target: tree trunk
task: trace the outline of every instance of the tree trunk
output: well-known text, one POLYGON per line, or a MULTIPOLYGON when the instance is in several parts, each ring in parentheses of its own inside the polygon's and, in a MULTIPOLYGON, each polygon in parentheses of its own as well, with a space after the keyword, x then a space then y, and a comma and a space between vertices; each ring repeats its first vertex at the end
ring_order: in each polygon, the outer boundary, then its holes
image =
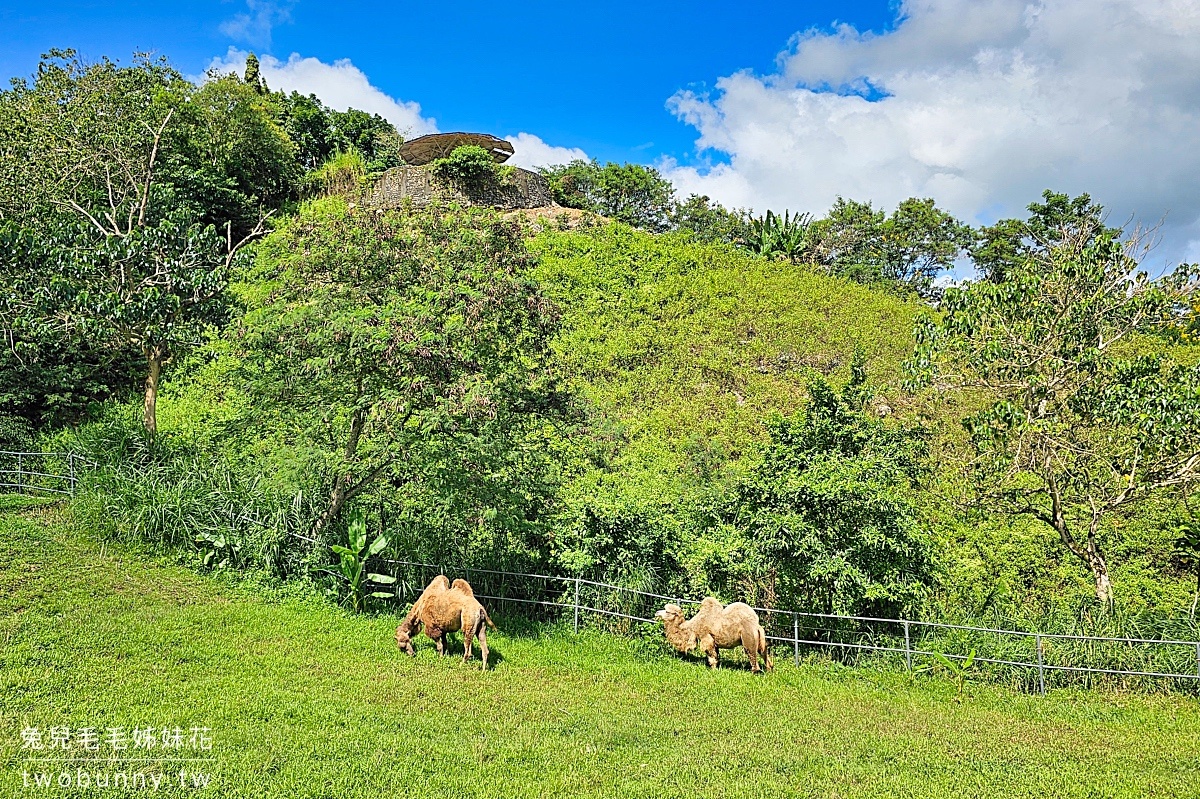
POLYGON ((1112 588, 1106 561, 1098 550, 1089 554, 1088 563, 1092 571, 1095 582, 1096 598, 1104 605, 1110 605, 1112 601, 1112 588))
POLYGON ((331 491, 329 503, 315 523, 313 533, 315 537, 319 538, 320 534, 330 525, 340 512, 348 499, 348 487, 351 477, 348 473, 337 477, 331 491))
POLYGON ((353 477, 350 465, 356 456, 358 443, 365 423, 366 415, 363 409, 359 408, 353 412, 349 434, 343 455, 345 470, 336 475, 330 495, 329 504, 319 517, 314 525, 313 534, 316 539, 334 521, 346 503, 362 484, 354 488, 350 487, 353 477))
POLYGON ((1099 548, 1096 535, 1100 520, 1100 515, 1094 513, 1088 532, 1086 545, 1080 543, 1070 531, 1057 485, 1052 480, 1048 485, 1052 506, 1051 515, 1042 519, 1055 529, 1064 545, 1091 570, 1095 583, 1095 591, 1098 601, 1108 607, 1112 602, 1112 587, 1107 563, 1099 548))
POLYGON ((152 438, 156 433, 156 402, 162 368, 165 360, 165 350, 160 344, 146 352, 148 364, 148 376, 145 383, 144 412, 143 420, 145 428, 152 438))

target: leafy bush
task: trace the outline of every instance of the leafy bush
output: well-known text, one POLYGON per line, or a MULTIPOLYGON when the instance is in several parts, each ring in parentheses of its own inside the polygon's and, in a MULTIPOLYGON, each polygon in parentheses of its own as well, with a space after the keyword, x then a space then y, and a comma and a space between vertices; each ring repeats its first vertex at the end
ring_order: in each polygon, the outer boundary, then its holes
POLYGON ((438 179, 448 184, 463 187, 477 187, 497 178, 497 166, 491 154, 481 146, 474 145, 457 146, 447 157, 435 160, 431 165, 431 172, 438 179))
POLYGON ((919 428, 886 423, 870 411, 864 359, 857 354, 851 365, 851 377, 839 392, 821 377, 810 382, 810 401, 802 413, 770 423, 770 440, 759 463, 735 485, 732 499, 718 511, 716 533, 735 545, 715 572, 727 581, 737 579, 772 606, 846 615, 895 616, 916 611, 933 579, 933 565, 928 537, 920 530, 916 503, 926 471, 921 455, 928 435, 919 428))

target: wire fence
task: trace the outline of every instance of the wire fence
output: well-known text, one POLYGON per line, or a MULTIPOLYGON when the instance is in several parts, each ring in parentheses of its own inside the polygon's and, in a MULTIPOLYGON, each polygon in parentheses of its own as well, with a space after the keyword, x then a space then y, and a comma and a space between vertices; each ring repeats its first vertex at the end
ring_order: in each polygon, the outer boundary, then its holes
MULTIPOLYGON (((972 674, 1010 683, 1022 689, 1042 693, 1055 686, 1112 684, 1137 689, 1171 686, 1200 693, 1200 633, 1194 619, 1182 623, 1187 637, 1131 637, 1038 632, 920 620, 838 615, 755 607, 770 641, 778 649, 786 647, 797 662, 815 651, 854 665, 889 659, 911 670, 944 660, 972 669, 972 674)), ((374 561, 374 572, 385 572, 397 579, 394 586, 380 586, 400 601, 413 601, 435 575, 445 574, 468 579, 480 599, 487 600, 501 613, 513 613, 537 620, 571 620, 576 632, 586 625, 625 635, 654 630, 654 613, 669 601, 686 609, 700 605, 698 600, 610 584, 579 577, 383 559, 374 561)), ((0 451, 0 489, 74 496, 83 471, 96 465, 74 453, 20 452, 0 451)), ((293 533, 295 537, 320 547, 321 542, 293 533)))
MULTIPOLYGON (((1079 635, 1003 629, 920 620, 837 615, 756 607, 769 641, 777 651, 786 648, 797 663, 816 651, 856 665, 887 660, 911 670, 939 663, 942 658, 970 669, 971 676, 1007 682, 1024 690, 1044 693, 1050 688, 1081 684, 1090 687, 1106 684, 1143 689, 1170 685, 1190 691, 1200 690, 1200 640, 1079 635)), ((384 559, 374 569, 397 578, 393 588, 396 601, 413 602, 432 578, 440 574, 468 579, 480 599, 490 602, 499 613, 512 613, 543 620, 570 620, 576 632, 588 625, 621 634, 650 631, 656 623, 653 613, 671 601, 686 609, 700 605, 697 600, 629 588, 579 577, 462 567, 384 559)))
POLYGON ((18 493, 43 493, 75 496, 81 471, 95 464, 73 453, 0 451, 0 489, 14 490, 18 493))

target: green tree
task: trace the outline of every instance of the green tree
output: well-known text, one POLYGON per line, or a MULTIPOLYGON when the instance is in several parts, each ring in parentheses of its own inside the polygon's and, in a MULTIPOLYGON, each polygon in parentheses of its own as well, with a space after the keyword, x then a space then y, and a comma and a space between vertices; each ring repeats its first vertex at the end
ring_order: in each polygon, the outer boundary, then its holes
POLYGON ((207 116, 194 87, 164 62, 138 57, 133 67, 120 67, 108 60, 86 66, 70 51, 55 51, 44 59, 32 84, 18 79, 0 101, 0 126, 7 135, 0 156, 0 213, 6 220, 0 270, 16 291, 0 299, 0 318, 12 338, 32 343, 56 336, 140 351, 146 365, 144 425, 152 434, 156 428, 156 401, 161 370, 175 352, 196 342, 206 327, 222 318, 224 279, 240 247, 261 230, 263 216, 234 232, 235 219, 225 218, 220 232, 213 225, 232 205, 242 208, 255 203, 251 190, 237 182, 235 167, 271 162, 266 168, 245 167, 244 180, 257 180, 291 155, 277 135, 275 154, 243 151, 260 147, 274 133, 263 109, 249 101, 249 88, 237 86, 244 97, 232 105, 246 113, 233 113, 228 98, 239 94, 214 92, 221 99, 207 116), (227 205, 206 191, 215 186, 239 196, 227 205))
POLYGON ((1113 230, 1098 232, 1089 224, 1068 232, 1048 249, 1007 264, 1004 282, 983 281, 946 292, 941 319, 925 318, 916 327, 917 348, 908 368, 916 385, 931 385, 941 392, 958 387, 981 392, 987 407, 964 420, 972 445, 972 473, 982 509, 1032 516, 1052 528, 1065 548, 1090 569, 1099 601, 1111 602, 1112 588, 1103 539, 1108 518, 1153 494, 1184 490, 1195 481, 1200 463, 1200 367, 1179 365, 1159 352, 1139 355, 1129 350, 1138 334, 1159 333, 1171 323, 1195 286, 1198 269, 1185 266, 1157 280, 1135 270, 1136 241, 1122 241, 1113 230))
POLYGON ((885 212, 874 208, 871 203, 847 200, 839 196, 826 216, 814 223, 812 233, 818 262, 829 274, 846 277, 865 283, 875 282, 882 278, 881 264, 883 229, 886 218, 885 212))
POLYGON ((930 294, 935 276, 950 266, 972 241, 973 230, 937 207, 932 199, 907 198, 889 215, 871 205, 839 197, 825 218, 814 223, 810 238, 816 259, 830 273, 865 283, 884 282, 904 287, 924 295, 930 294))
POLYGON ((244 242, 236 243, 210 226, 171 217, 125 229, 99 229, 72 216, 46 219, 47 224, 36 231, 9 224, 0 229, 0 275, 13 290, 0 296, 0 322, 14 337, 24 341, 52 338, 64 342, 73 338, 121 350, 128 347, 141 353, 145 363, 144 426, 152 436, 157 430, 156 406, 162 370, 175 353, 200 341, 209 327, 225 319, 227 276, 244 242))
POLYGON ((1045 260, 1053 250, 1068 246, 1080 251, 1098 240, 1119 237, 1121 231, 1104 225, 1105 215, 1103 207, 1094 203, 1087 193, 1074 197, 1047 189, 1042 193, 1043 202, 1033 202, 1027 208, 1031 214, 1027 220, 1003 219, 993 225, 982 227, 970 248, 970 253, 976 267, 987 281, 1002 282, 1014 268, 1027 261, 1045 260))
POLYGON ((243 82, 251 88, 256 94, 263 94, 267 93, 267 88, 265 82, 260 73, 260 64, 257 56, 253 53, 249 53, 246 60, 243 82))
POLYGON ((737 243, 745 240, 750 234, 745 212, 728 210, 707 196, 692 194, 683 202, 675 204, 668 215, 669 226, 672 230, 689 233, 697 241, 704 243, 737 243))
POLYGON ((915 610, 933 577, 930 544, 918 525, 914 496, 927 469, 922 461, 928 438, 922 429, 887 422, 871 411, 864 359, 855 355, 849 381, 838 390, 819 377, 809 385, 810 401, 801 413, 769 423, 770 439, 757 466, 738 483, 719 520, 727 539, 744 541, 744 551, 731 560, 774 594, 798 607, 825 613, 862 615, 894 614, 915 610))
POLYGON ((502 427, 539 410, 548 378, 549 342, 558 314, 526 275, 531 263, 518 228, 489 211, 439 207, 415 214, 356 211, 336 197, 310 203, 261 243, 255 267, 238 291, 248 311, 226 336, 246 392, 287 410, 285 424, 295 431, 288 436, 314 447, 315 468, 324 478, 329 498, 314 527, 321 533, 339 516, 345 505, 384 477, 403 487, 424 448, 497 422, 502 427))
POLYGON ((928 294, 937 275, 950 267, 958 256, 964 252, 973 239, 974 230, 936 207, 932 199, 909 198, 903 201, 881 226, 881 271, 883 278, 912 288, 922 294, 928 294))
POLYGON ((159 177, 160 182, 177 187, 177 193, 192 197, 198 219, 219 225, 232 220, 235 232, 242 235, 256 224, 263 210, 278 209, 296 193, 301 173, 295 146, 274 119, 274 111, 265 98, 232 76, 208 80, 181 110, 191 128, 185 146, 168 153, 159 177))
POLYGON ((540 171, 548 179, 557 202, 562 205, 591 211, 651 232, 662 232, 669 228, 669 218, 674 202, 674 188, 656 169, 635 164, 618 164, 610 162, 602 166, 595 161, 576 160, 566 165, 544 168, 540 171))

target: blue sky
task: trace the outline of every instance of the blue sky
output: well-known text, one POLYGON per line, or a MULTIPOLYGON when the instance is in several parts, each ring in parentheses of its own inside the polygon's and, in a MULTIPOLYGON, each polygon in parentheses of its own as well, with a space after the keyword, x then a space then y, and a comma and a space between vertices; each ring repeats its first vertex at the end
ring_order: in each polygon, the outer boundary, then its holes
POLYGON ((515 141, 517 165, 534 166, 581 156, 654 165, 674 182, 681 195, 701 192, 730 207, 825 212, 839 195, 890 209, 907 197, 928 197, 972 225, 1018 215, 1047 188, 1076 195, 1085 192, 1110 210, 1109 224, 1142 224, 1159 243, 1147 267, 1200 260, 1200 3, 1188 0, 858 0, 854 2, 623 2, 393 3, 373 5, 292 0, 214 0, 182 2, 0 4, 0 69, 12 77, 31 74, 41 51, 72 46, 86 56, 126 59, 135 48, 165 53, 184 74, 200 77, 208 67, 240 68, 248 50, 259 52, 271 87, 313 92, 335 108, 350 105, 385 115, 401 129, 487 131, 515 141))
POLYGON ((602 160, 652 162, 665 155, 687 163, 694 155, 695 131, 667 111, 666 101, 681 89, 708 87, 715 78, 743 69, 768 70, 795 32, 845 21, 863 28, 883 29, 895 18, 887 0, 868 2, 655 2, 395 3, 237 2, 89 2, 10 5, 0 12, 6 42, 0 61, 5 76, 28 75, 35 69, 39 54, 51 47, 73 47, 92 59, 104 55, 125 60, 137 48, 165 53, 183 73, 197 75, 231 46, 287 59, 292 52, 328 63, 347 58, 388 96, 419 102, 424 115, 435 118, 441 130, 475 130, 511 136, 526 130, 551 143, 579 148, 602 160))

